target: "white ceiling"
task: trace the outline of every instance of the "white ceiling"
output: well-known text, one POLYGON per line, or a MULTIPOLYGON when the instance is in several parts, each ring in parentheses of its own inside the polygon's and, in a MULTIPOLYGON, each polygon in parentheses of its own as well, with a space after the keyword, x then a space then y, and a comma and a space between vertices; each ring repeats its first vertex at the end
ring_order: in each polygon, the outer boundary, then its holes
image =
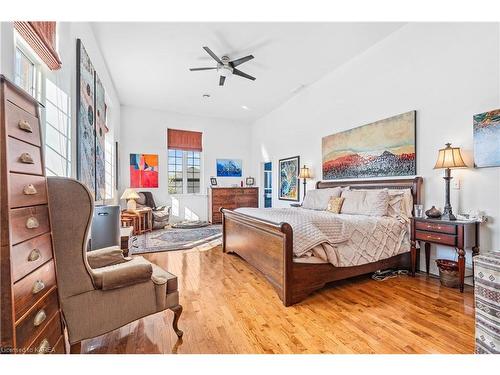
POLYGON ((251 122, 269 112, 291 97, 301 86, 310 84, 367 49, 402 26, 402 23, 124 23, 104 22, 93 24, 94 31, 122 104, 131 106, 251 122), (239 66, 240 70, 257 78, 254 82, 237 76, 230 77, 222 88, 218 86, 218 76, 216 70, 191 72, 187 68, 194 67, 215 66, 215 62, 201 47, 208 46, 219 56, 228 55, 231 60, 251 54, 256 58, 239 66), (208 100, 201 96, 206 93, 212 95, 208 100))

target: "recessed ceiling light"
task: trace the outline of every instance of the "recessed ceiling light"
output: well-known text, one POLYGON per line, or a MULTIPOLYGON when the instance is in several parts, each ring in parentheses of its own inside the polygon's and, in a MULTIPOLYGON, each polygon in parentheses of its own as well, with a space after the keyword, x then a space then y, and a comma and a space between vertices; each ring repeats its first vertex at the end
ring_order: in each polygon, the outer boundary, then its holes
POLYGON ((203 94, 203 98, 207 99, 211 97, 211 95, 209 94, 203 94))
POLYGON ((245 110, 249 110, 249 107, 245 105, 241 105, 241 108, 245 110))

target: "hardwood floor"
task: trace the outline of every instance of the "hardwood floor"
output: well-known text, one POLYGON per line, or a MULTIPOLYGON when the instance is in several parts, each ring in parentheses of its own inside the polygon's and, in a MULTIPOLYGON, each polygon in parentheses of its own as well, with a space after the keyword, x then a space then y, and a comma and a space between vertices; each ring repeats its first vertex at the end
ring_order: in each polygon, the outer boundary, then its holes
POLYGON ((285 308, 265 279, 236 255, 223 254, 220 246, 208 251, 162 252, 144 256, 178 276, 181 300, 184 310, 178 326, 184 331, 183 339, 178 341, 171 327, 173 313, 169 311, 147 317, 101 337, 85 341, 82 346, 82 353, 474 353, 474 317, 472 288, 467 286, 464 295, 457 290, 441 287, 438 280, 421 275, 414 278, 404 276, 379 282, 363 277, 334 284, 318 292, 299 304, 285 308))

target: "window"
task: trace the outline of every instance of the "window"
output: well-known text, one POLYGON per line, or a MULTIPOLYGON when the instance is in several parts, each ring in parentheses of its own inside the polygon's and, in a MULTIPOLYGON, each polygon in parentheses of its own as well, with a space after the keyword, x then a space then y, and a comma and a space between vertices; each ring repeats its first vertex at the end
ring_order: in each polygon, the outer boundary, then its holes
POLYGON ((18 45, 15 50, 14 73, 14 82, 35 98, 39 100, 41 99, 41 70, 35 59, 31 57, 33 55, 25 49, 18 45))
POLYGON ((172 149, 168 149, 168 190, 169 194, 193 194, 200 193, 201 169, 201 153, 197 151, 187 151, 172 149))

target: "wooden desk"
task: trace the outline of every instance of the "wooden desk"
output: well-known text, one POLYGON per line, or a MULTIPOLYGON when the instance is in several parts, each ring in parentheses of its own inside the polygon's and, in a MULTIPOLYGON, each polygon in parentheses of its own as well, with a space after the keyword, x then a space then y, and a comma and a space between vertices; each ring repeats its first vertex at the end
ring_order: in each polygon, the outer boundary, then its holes
POLYGON ((458 260, 460 283, 460 291, 463 292, 464 288, 465 266, 465 248, 472 247, 473 257, 479 253, 479 222, 462 221, 458 220, 452 221, 438 219, 420 218, 413 218, 413 237, 425 244, 426 268, 427 275, 429 274, 430 258, 430 243, 455 248, 458 254, 458 260))

